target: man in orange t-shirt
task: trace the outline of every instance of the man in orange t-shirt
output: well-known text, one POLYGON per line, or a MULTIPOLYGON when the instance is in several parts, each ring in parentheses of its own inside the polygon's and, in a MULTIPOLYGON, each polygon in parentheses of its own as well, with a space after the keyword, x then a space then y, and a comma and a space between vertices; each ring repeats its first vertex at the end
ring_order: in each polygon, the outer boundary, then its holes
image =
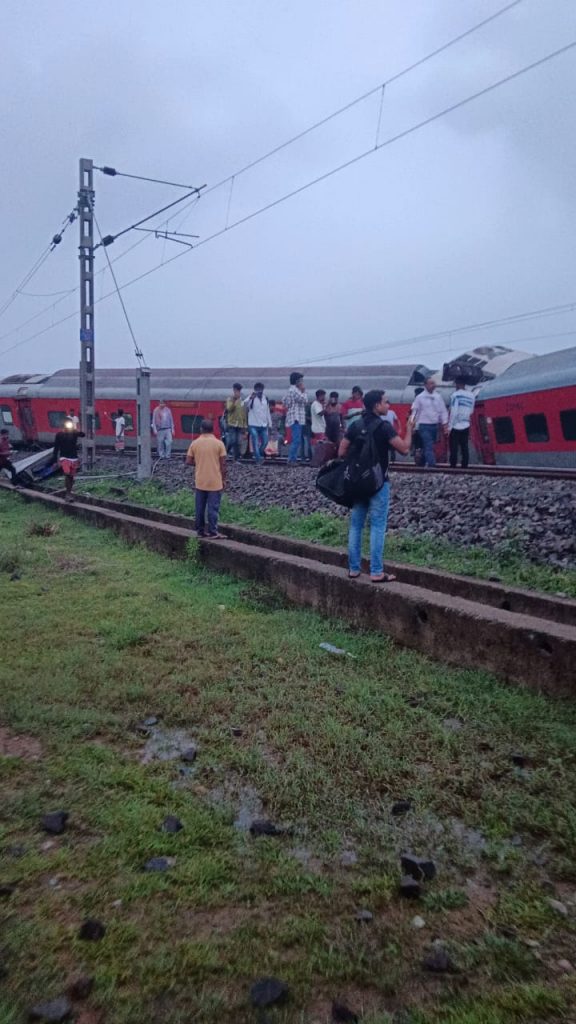
POLYGON ((201 424, 201 435, 189 447, 186 459, 187 465, 195 465, 195 528, 199 537, 218 538, 218 516, 222 494, 226 483, 226 450, 223 442, 214 436, 212 420, 204 419, 201 424), (208 531, 206 534, 206 512, 208 521, 208 531))

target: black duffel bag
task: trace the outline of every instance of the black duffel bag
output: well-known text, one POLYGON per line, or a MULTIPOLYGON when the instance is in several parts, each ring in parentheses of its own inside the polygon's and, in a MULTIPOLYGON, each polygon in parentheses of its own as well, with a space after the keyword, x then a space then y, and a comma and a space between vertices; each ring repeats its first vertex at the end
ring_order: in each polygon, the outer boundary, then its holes
POLYGON ((333 459, 320 468, 315 481, 317 489, 328 499, 344 507, 351 508, 355 499, 351 497, 347 482, 348 461, 341 459, 333 459))

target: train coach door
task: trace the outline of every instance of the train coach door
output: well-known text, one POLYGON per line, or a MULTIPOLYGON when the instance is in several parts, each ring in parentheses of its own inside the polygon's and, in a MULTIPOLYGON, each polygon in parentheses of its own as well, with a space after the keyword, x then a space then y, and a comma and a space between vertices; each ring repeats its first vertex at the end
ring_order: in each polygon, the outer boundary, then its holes
POLYGON ((33 443, 38 440, 38 434, 31 400, 23 396, 17 396, 15 400, 17 407, 24 442, 33 443))
POLYGON ((486 465, 495 465, 495 456, 493 446, 490 435, 488 420, 485 409, 484 402, 476 402, 474 414, 474 427, 472 441, 478 452, 481 462, 486 465))

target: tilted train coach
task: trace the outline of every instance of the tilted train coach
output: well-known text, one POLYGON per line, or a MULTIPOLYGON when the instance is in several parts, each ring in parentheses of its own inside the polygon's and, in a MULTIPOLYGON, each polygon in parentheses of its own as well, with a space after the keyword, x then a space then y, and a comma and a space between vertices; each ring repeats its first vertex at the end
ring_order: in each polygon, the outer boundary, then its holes
MULTIPOLYGON (((476 389, 477 400, 472 429, 473 450, 476 460, 487 464, 561 466, 576 468, 576 347, 539 357, 487 345, 466 354, 455 362, 475 369, 482 382, 476 389)), ((247 396, 257 380, 263 381, 268 398, 281 402, 286 392, 292 367, 280 368, 232 368, 158 369, 151 370, 152 404, 164 397, 172 410, 175 423, 174 449, 183 451, 199 432, 202 417, 212 418, 219 434, 219 419, 233 382, 240 382, 247 396)), ((9 429, 13 443, 49 445, 69 411, 79 412, 79 370, 61 370, 49 375, 13 375, 0 380, 0 425, 9 429)), ((309 398, 317 388, 339 391, 341 401, 348 397, 355 383, 365 390, 383 387, 402 424, 406 421, 415 395, 422 389, 426 376, 433 376, 447 402, 452 386, 442 380, 442 373, 418 364, 396 365, 306 368, 305 377, 309 398)), ((111 446, 114 440, 114 417, 120 407, 125 411, 127 447, 135 446, 136 390, 135 369, 96 369, 96 445, 111 446)))

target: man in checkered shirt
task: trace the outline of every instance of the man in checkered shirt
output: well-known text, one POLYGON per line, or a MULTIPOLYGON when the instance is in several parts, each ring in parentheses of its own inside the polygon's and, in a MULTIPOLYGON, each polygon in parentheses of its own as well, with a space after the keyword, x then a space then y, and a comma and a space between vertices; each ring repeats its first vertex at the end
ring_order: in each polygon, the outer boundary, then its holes
POLYGON ((293 371, 290 376, 290 388, 283 401, 286 412, 286 427, 291 429, 291 440, 288 459, 289 464, 296 464, 302 436, 302 431, 306 421, 306 410, 308 399, 304 386, 304 376, 297 371, 293 371))

